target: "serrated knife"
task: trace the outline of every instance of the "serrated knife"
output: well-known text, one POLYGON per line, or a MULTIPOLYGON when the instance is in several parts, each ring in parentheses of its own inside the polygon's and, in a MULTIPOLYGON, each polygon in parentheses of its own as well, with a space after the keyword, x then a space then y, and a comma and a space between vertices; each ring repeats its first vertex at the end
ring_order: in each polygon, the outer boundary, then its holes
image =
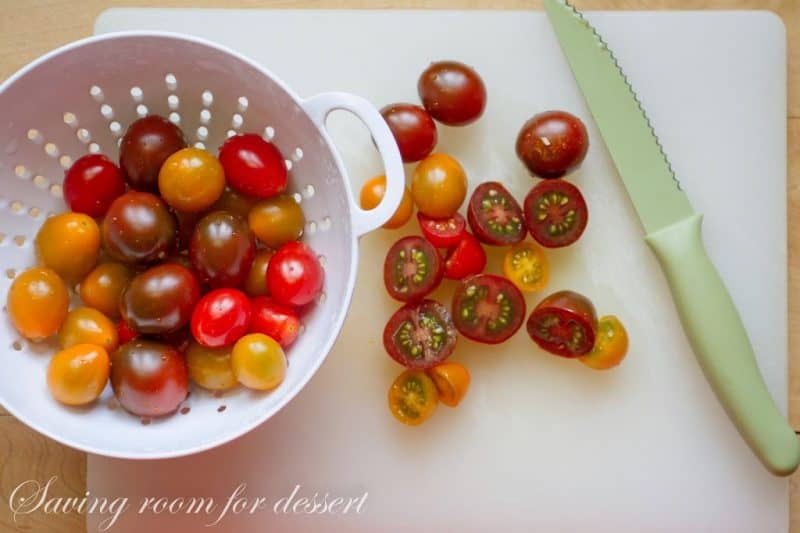
POLYGON ((654 252, 666 276, 685 332, 708 382, 745 441, 766 467, 775 475, 790 475, 800 463, 800 440, 776 406, 763 380, 743 323, 727 290, 704 249, 701 236, 702 215, 695 212, 677 180, 658 139, 634 91, 607 45, 586 19, 565 0, 544 0, 545 10, 568 62, 644 227, 646 234, 645 241, 654 252))

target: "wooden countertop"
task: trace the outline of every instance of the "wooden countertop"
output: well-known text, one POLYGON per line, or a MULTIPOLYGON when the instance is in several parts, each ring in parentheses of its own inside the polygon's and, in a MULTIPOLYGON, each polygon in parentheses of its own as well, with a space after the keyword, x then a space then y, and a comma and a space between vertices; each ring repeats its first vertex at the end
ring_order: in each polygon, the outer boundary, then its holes
MULTIPOLYGON (((96 18, 101 11, 111 7, 191 7, 296 8, 462 8, 541 9, 540 0, 233 0, 226 2, 210 0, 169 0, 158 2, 151 0, 1 0, 0 34, 3 44, 0 53, 0 79, 4 79, 34 58, 60 45, 90 35, 96 18)), ((800 230, 793 229, 800 225, 800 2, 796 0, 572 0, 577 8, 587 10, 615 9, 628 10, 663 9, 768 9, 780 15, 787 27, 789 60, 788 141, 789 145, 788 206, 789 241, 789 284, 790 416, 795 429, 800 429, 800 297, 800 230)), ((82 496, 86 489, 86 455, 56 443, 29 429, 0 408, 0 530, 9 531, 85 532, 84 516, 76 514, 47 515, 41 512, 12 521, 7 503, 8 496, 17 484, 28 479, 45 480, 54 475, 59 477, 59 495, 82 496)), ((800 533, 800 473, 792 477, 791 533, 800 533)))

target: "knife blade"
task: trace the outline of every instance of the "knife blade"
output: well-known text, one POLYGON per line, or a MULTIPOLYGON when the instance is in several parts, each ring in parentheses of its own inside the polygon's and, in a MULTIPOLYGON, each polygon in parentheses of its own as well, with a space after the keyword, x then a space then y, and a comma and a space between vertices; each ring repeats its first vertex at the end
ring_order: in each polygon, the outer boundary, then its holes
POLYGON ((587 20, 565 0, 544 0, 545 10, 562 49, 645 230, 645 240, 657 257, 668 282, 684 330, 707 380, 724 408, 746 442, 768 470, 777 475, 788 475, 797 469, 800 459, 800 441, 773 400, 761 376, 745 327, 725 286, 703 247, 701 232, 702 215, 695 213, 678 180, 639 99, 609 47, 587 20))

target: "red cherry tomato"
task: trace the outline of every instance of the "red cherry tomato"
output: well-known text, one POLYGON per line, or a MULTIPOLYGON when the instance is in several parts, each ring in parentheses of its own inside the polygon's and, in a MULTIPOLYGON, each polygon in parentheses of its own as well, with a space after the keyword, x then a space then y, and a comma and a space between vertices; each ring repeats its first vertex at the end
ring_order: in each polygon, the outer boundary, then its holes
POLYGON ((446 307, 434 300, 424 300, 415 304, 407 304, 394 313, 386 325, 383 334, 384 347, 389 355, 398 363, 409 368, 422 369, 433 367, 448 358, 455 349, 457 334, 453 321, 446 307))
POLYGON ((291 308, 275 303, 268 297, 260 296, 251 299, 252 316, 248 333, 262 333, 274 339, 284 348, 292 344, 298 336, 300 328, 300 321, 298 316, 291 308))
POLYGON ((532 175, 547 179, 560 177, 576 168, 583 160, 587 152, 589 143, 587 131, 581 120, 570 113, 559 111, 549 111, 534 116, 523 125, 516 142, 516 153, 532 175))
POLYGON ((220 149, 219 154, 219 160, 224 169, 227 184, 235 190, 243 194, 259 198, 267 198, 278 194, 284 191, 287 185, 288 175, 284 159, 277 147, 256 134, 238 134, 227 139, 220 149))
POLYGON ((398 103, 384 107, 380 112, 387 123, 397 143, 403 161, 407 163, 420 161, 429 155, 437 144, 437 132, 435 123, 426 110, 414 104, 398 103))
POLYGON ((244 293, 236 289, 227 288, 212 290, 201 298, 194 310, 191 320, 191 328, 192 334, 197 341, 204 346, 213 348, 231 345, 246 333, 250 323, 251 315, 250 302, 244 293))
POLYGON ((590 300, 581 294, 571 291, 559 291, 549 296, 540 302, 531 314, 527 322, 527 330, 532 339, 543 349, 553 354, 569 358, 581 356, 590 352, 594 345, 598 327, 598 321, 594 306, 590 300))
POLYGON ((583 233, 588 222, 588 210, 585 200, 577 187, 563 180, 550 180, 541 182, 532 188, 525 198, 523 210, 526 225, 533 238, 544 247, 555 248, 567 246, 578 240, 583 233))
POLYGON ((275 301, 284 305, 297 307, 305 305, 313 301, 322 289, 324 273, 317 256, 308 246, 300 242, 290 242, 280 247, 270 259, 267 269, 267 284, 269 292, 275 301))
POLYGON ((526 230, 522 210, 515 198, 500 182, 484 182, 476 188, 471 197, 468 206, 468 219, 470 227, 475 235, 480 241, 489 245, 499 246, 516 244, 525 238, 526 230))
POLYGON ((466 278, 460 282, 454 293, 452 305, 452 313, 456 327, 461 334, 475 341, 490 344, 496 344, 504 341, 513 335, 521 326, 525 318, 526 306, 522 293, 513 283, 502 277, 489 274, 480 274, 466 278))
POLYGON ((466 231, 466 221, 459 213, 455 213, 452 217, 444 219, 435 219, 418 212, 417 215, 422 234, 432 245, 438 248, 453 248, 458 245, 466 231))
POLYGON ((449 252, 445 261, 445 267, 444 276, 449 279, 461 279, 467 276, 481 273, 485 267, 487 262, 487 257, 485 252, 479 241, 471 234, 465 232, 461 240, 456 247, 449 252))
POLYGON ((468 124, 478 119, 483 113, 486 103, 486 89, 482 80, 475 70, 468 66, 454 61, 442 61, 431 64, 421 75, 418 81, 418 92, 423 105, 433 118, 445 124, 453 126, 460 126, 468 124))
POLYGON ((64 199, 72 211, 85 214, 95 218, 104 216, 113 201, 125 192, 125 183, 119 168, 105 156, 98 154, 91 154, 79 157, 66 172, 63 187, 64 199))
POLYGON ((443 274, 443 265, 438 252, 432 244, 419 236, 409 236, 400 239, 388 250, 384 263, 384 281, 387 291, 392 298, 405 302, 418 301, 431 292, 440 284, 443 274))
POLYGON ((117 325, 118 343, 120 346, 138 337, 139 333, 135 330, 124 320, 120 320, 117 325))

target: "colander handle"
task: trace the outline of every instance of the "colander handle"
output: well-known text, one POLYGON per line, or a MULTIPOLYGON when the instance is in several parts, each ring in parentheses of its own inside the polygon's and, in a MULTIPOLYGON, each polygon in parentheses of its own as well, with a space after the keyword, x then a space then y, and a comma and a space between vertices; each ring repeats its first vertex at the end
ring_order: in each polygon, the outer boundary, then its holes
POLYGON ((354 114, 363 122, 370 132, 381 157, 386 177, 386 191, 380 203, 371 210, 363 210, 352 195, 349 200, 352 214, 352 223, 354 234, 360 236, 380 227, 393 215, 400 203, 405 185, 405 175, 402 160, 395 140, 386 123, 376 108, 364 98, 347 93, 337 92, 320 93, 304 101, 302 105, 306 112, 323 132, 326 128, 325 124, 328 114, 334 110, 345 110, 354 114))

